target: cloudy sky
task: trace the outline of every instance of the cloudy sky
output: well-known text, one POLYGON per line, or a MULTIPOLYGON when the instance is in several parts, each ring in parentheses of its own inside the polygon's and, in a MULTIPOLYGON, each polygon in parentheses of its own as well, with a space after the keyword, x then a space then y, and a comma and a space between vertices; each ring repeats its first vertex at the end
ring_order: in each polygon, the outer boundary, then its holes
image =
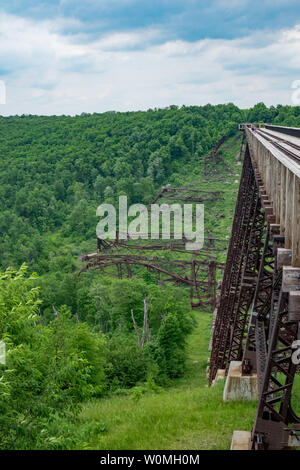
POLYGON ((0 115, 29 113, 34 114, 79 114, 83 112, 101 112, 109 110, 133 110, 163 107, 173 104, 198 105, 232 102, 245 108, 263 100, 267 104, 292 104, 293 82, 300 84, 300 0, 66 0, 0 0, 0 78, 6 86, 6 104, 0 104, 0 115))

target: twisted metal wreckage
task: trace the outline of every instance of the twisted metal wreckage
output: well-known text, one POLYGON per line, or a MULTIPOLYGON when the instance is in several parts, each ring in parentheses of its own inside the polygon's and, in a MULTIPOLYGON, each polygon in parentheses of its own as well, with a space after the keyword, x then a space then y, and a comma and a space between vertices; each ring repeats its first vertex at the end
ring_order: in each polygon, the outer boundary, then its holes
MULTIPOLYGON (((82 256, 81 260, 88 262, 81 272, 91 269, 99 269, 103 272, 113 273, 109 268, 114 267, 119 278, 125 276, 132 277, 135 266, 143 267, 152 272, 159 273, 159 282, 163 284, 171 282, 188 286, 190 290, 191 308, 198 308, 213 309, 215 305, 217 282, 217 269, 222 270, 225 264, 217 261, 217 254, 227 249, 227 241, 211 238, 206 239, 203 248, 199 251, 193 250, 189 251, 185 247, 188 240, 184 238, 180 240, 151 240, 144 242, 131 240, 127 233, 125 239, 117 232, 115 240, 110 241, 101 239, 97 240, 98 247, 97 252, 82 256), (165 252, 175 252, 180 253, 190 259, 171 259, 167 256, 158 256, 150 257, 140 255, 146 251, 165 252), (132 254, 132 251, 138 251, 139 254, 132 254)), ((221 191, 206 191, 189 188, 173 188, 169 185, 162 188, 151 204, 153 204, 162 199, 174 200, 184 202, 196 202, 213 201, 221 197, 221 191)), ((148 234, 141 234, 139 239, 148 239, 148 234)))

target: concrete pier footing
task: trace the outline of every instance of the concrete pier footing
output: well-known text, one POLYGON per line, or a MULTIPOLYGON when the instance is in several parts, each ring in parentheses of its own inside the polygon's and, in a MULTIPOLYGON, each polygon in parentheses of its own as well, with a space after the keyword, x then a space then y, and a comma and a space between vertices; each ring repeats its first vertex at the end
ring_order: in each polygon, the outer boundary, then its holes
POLYGON ((231 361, 223 393, 223 400, 225 401, 246 399, 247 400, 254 400, 258 398, 257 376, 256 374, 246 375, 242 375, 242 361, 231 361))
POLYGON ((251 432, 249 431, 243 431, 237 430, 233 432, 233 434, 230 451, 231 450, 250 450, 251 440, 251 432))
POLYGON ((225 369, 218 369, 216 376, 212 383, 213 386, 217 381, 218 381, 225 378, 225 371, 226 373, 225 369))
MULTIPOLYGON (((251 441, 251 432, 249 431, 243 431, 237 430, 233 432, 232 440, 230 450, 251 450, 252 446, 251 441)), ((288 445, 282 450, 296 450, 300 448, 298 439, 294 436, 289 436, 289 438, 288 445)))

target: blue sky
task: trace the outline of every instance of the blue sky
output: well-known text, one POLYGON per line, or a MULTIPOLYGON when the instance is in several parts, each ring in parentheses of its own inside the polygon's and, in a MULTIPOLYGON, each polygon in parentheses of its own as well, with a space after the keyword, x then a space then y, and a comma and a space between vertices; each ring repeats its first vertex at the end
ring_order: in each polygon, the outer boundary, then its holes
POLYGON ((165 30, 169 37, 173 39, 183 39, 189 41, 194 41, 208 37, 215 38, 235 38, 245 35, 254 30, 283 28, 295 25, 300 17, 300 5, 298 0, 272 0, 258 1, 238 0, 105 0, 46 0, 42 1, 22 0, 1 0, 2 10, 16 15, 39 20, 61 17, 80 20, 83 24, 75 28, 66 28, 65 33, 79 32, 83 30, 93 34, 101 34, 105 32, 112 32, 127 31, 147 27, 159 27, 165 30))
POLYGON ((6 104, 0 104, 0 113, 5 115, 27 113, 50 114, 78 114, 82 112, 100 112, 113 109, 122 110, 142 109, 171 105, 217 103, 232 101, 241 106, 249 106, 262 100, 269 104, 291 104, 292 84, 300 78, 300 0, 210 0, 159 0, 0 0, 0 78, 6 84, 6 104))

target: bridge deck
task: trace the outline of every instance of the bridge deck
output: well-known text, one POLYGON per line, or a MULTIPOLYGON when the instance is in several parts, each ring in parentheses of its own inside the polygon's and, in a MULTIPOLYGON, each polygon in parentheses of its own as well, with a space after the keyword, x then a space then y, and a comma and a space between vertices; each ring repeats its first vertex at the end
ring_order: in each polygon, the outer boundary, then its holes
POLYGON ((293 135, 288 134, 290 128, 284 128, 276 127, 276 130, 268 128, 262 128, 254 130, 251 128, 245 128, 246 135, 251 151, 253 162, 261 178, 261 184, 260 189, 267 197, 265 204, 270 215, 269 220, 276 224, 280 224, 280 232, 285 238, 285 247, 292 250, 292 266, 296 267, 300 267, 300 239, 299 235, 300 231, 300 137, 294 131, 293 135))
POLYGON ((299 146, 300 149, 300 135, 297 137, 285 134, 278 131, 274 131, 269 129, 260 129, 262 130, 272 137, 272 136, 281 138, 286 140, 299 146))
POLYGON ((252 131, 251 129, 247 129, 248 137, 251 136, 261 142, 265 148, 269 150, 270 153, 295 175, 300 179, 300 139, 289 135, 273 131, 261 129, 260 130, 252 131))
POLYGON ((286 150, 293 153, 297 158, 298 159, 294 158, 297 164, 300 164, 300 137, 290 136, 276 131, 266 130, 260 130, 259 132, 264 134, 269 137, 267 138, 269 139, 273 139, 276 145, 276 143, 278 143, 283 146, 286 150))

